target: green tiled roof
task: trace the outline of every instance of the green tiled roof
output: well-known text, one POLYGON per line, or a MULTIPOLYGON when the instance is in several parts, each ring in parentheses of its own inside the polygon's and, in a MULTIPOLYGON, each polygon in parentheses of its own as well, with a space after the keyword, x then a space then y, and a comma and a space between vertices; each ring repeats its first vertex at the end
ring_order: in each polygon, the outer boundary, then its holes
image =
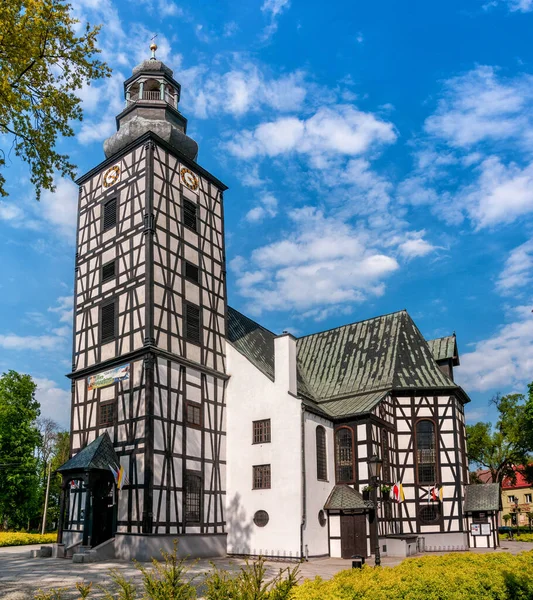
POLYGON ((66 475, 75 471, 79 471, 83 472, 95 470, 102 470, 109 471, 109 466, 119 465, 119 461, 110 438, 107 432, 105 432, 84 448, 60 467, 57 471, 62 474, 66 475))
POLYGON ((381 391, 407 389, 454 388, 458 387, 437 366, 425 340, 406 311, 394 313, 303 337, 297 340, 299 366, 315 400, 322 402, 336 397, 381 391))
MULTIPOLYGON (((370 412, 385 397, 393 391, 426 390, 461 390, 458 386, 440 370, 426 341, 406 311, 401 311, 306 336, 297 339, 297 360, 298 394, 330 417, 337 418, 370 412)), ((261 371, 274 381, 274 343, 275 335, 235 310, 228 307, 228 340, 261 371)))
POLYGON ((434 339, 427 342, 434 359, 437 361, 452 359, 454 367, 460 365, 455 333, 452 335, 434 339))
POLYGON ((360 493, 353 488, 345 484, 335 485, 326 502, 324 508, 328 510, 367 510, 373 507, 373 503, 370 501, 365 501, 360 493))
POLYGON ((487 511, 499 511, 501 507, 500 483, 489 483, 487 484, 475 484, 467 485, 465 489, 465 495, 464 512, 487 511))
POLYGON ((227 335, 229 341, 255 366, 272 380, 274 380, 274 342, 275 334, 266 329, 236 310, 228 306, 228 312, 227 335))

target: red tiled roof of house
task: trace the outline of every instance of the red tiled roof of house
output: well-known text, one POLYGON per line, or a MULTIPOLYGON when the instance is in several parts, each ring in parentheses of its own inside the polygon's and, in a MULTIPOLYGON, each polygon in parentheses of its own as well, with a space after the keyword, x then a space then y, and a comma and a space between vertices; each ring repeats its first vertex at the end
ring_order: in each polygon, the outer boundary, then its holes
POLYGON ((524 475, 522 467, 515 467, 514 471, 516 475, 516 484, 513 485, 510 478, 505 478, 502 483, 502 489, 513 489, 533 487, 526 479, 524 475))

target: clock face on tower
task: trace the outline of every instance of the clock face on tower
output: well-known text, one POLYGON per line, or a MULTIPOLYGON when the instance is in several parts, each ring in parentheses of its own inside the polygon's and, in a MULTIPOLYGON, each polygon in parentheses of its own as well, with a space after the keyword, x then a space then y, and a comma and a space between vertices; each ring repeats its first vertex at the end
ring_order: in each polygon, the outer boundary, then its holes
POLYGON ((120 180, 120 169, 118 165, 115 165, 107 170, 104 174, 103 179, 103 185, 106 189, 110 187, 120 180))
POLYGON ((187 187, 193 191, 195 191, 198 189, 199 183, 197 176, 189 169, 185 167, 181 169, 181 177, 182 181, 187 187))

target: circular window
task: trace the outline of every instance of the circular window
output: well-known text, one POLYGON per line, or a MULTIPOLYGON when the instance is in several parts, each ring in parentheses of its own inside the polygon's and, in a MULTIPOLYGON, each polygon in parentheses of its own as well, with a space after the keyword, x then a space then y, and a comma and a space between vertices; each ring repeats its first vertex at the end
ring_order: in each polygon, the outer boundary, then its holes
POLYGON ((320 510, 318 514, 318 520, 321 527, 323 527, 326 525, 327 521, 326 516, 324 510, 320 510))
POLYGON ((267 512, 263 510, 260 510, 255 513, 253 520, 256 526, 261 527, 262 527, 266 526, 269 521, 269 516, 267 512))
POLYGON ((429 506, 424 506, 420 509, 419 514, 420 521, 423 523, 432 523, 438 520, 440 515, 439 512, 438 507, 434 505, 427 505, 429 506))

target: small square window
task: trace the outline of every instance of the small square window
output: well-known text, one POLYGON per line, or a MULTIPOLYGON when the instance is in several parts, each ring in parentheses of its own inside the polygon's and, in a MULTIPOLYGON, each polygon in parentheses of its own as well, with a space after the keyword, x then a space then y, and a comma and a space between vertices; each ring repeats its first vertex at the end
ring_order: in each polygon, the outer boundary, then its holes
POLYGON ((253 466, 253 489, 271 489, 271 465, 269 464, 267 465, 263 465, 253 466))
POLYGON ((194 304, 187 303, 185 306, 186 310, 185 319, 185 336, 188 341, 194 342, 200 344, 201 342, 200 308, 194 304))
POLYGON ((99 424, 102 426, 108 426, 114 424, 115 414, 115 404, 112 402, 110 403, 101 404, 100 407, 99 424))
POLYGON ((267 443, 271 442, 271 423, 270 419, 263 419, 265 420, 253 421, 253 444, 267 443))
POLYGON ((109 281, 115 278, 115 267, 116 261, 114 260, 107 263, 102 266, 102 272, 101 279, 102 283, 109 281))
POLYGON ((194 203, 185 199, 183 201, 183 221, 185 226, 190 229, 196 232, 197 230, 197 218, 198 206, 194 203))
POLYGON ((105 203, 103 209, 103 230, 105 231, 117 225, 117 201, 115 197, 105 203))
POLYGON ((529 503, 528 504, 532 502, 532 494, 525 494, 525 503, 529 503))
POLYGON ((110 341, 115 338, 115 301, 114 301, 101 307, 101 311, 100 333, 101 343, 105 343, 110 341))
POLYGON ((186 402, 186 419, 188 424, 193 426, 202 427, 202 406, 199 404, 191 402, 186 402))
POLYGON ((200 276, 199 273, 199 267, 187 261, 184 261, 184 272, 185 278, 195 283, 199 283, 200 276))

